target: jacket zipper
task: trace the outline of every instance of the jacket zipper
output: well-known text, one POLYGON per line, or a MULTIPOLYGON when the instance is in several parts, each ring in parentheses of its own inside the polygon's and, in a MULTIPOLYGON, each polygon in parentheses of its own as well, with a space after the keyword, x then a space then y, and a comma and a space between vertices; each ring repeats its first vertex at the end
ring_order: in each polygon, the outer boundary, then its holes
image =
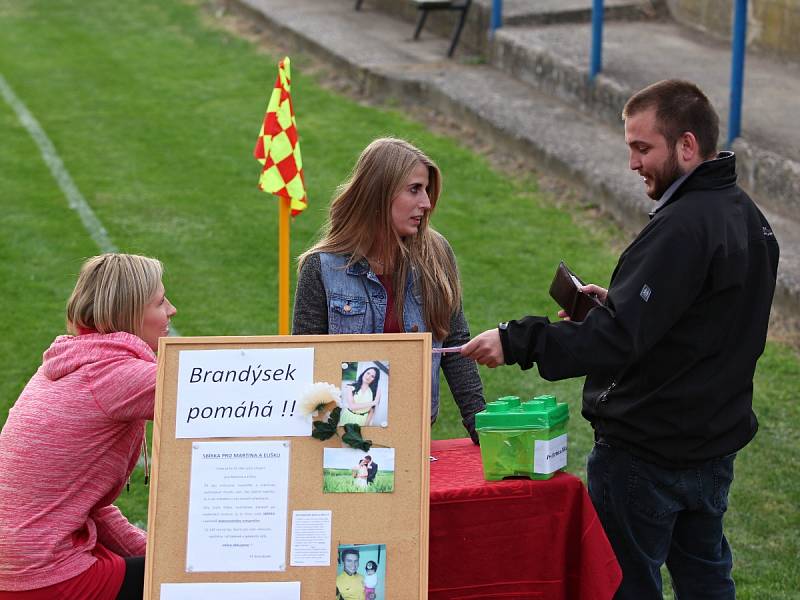
POLYGON ((598 403, 603 403, 607 402, 608 395, 609 395, 611 391, 615 388, 616 384, 616 383, 612 378, 612 381, 610 385, 607 389, 607 390, 600 394, 598 398, 598 403))

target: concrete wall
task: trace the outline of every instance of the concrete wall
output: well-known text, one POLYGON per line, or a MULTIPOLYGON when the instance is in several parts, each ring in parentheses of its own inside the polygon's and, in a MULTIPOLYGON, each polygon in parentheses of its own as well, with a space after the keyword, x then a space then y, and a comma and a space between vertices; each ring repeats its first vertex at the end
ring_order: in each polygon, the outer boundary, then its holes
MULTIPOLYGON (((776 56, 800 63, 800 0, 748 0, 748 46, 758 48, 776 56)), ((720 38, 730 40, 732 27, 734 0, 665 0, 671 14, 678 22, 720 38)), ((460 51, 484 54, 488 53, 487 33, 491 14, 490 9, 481 2, 474 0, 460 42, 460 51)), ((413 25, 418 15, 414 5, 406 0, 366 0, 364 6, 401 17, 411 24, 409 38, 413 32, 413 25)), ((424 30, 450 37, 457 16, 447 11, 431 11, 424 30)), ((663 0, 659 0, 654 4, 661 4, 663 0)))
MULTIPOLYGON (((789 60, 800 62, 800 0, 748 0, 748 44, 789 60)), ((668 6, 674 18, 684 24, 710 33, 720 38, 731 39, 734 0, 667 0, 668 6)))

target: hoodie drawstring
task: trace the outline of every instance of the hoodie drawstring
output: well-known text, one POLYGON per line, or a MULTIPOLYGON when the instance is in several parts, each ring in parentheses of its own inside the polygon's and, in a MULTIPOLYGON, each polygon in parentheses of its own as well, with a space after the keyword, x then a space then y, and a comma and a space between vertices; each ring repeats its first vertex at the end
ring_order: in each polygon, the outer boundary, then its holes
MULTIPOLYGON (((144 475, 144 484, 145 486, 149 485, 149 478, 150 473, 149 466, 149 458, 147 442, 146 430, 142 440, 141 453, 143 457, 144 475)), ((130 477, 129 475, 126 484, 126 491, 129 492, 130 490, 130 477)))
POLYGON ((146 487, 149 483, 149 475, 148 450, 146 432, 143 438, 142 446, 144 459, 144 484, 146 487))

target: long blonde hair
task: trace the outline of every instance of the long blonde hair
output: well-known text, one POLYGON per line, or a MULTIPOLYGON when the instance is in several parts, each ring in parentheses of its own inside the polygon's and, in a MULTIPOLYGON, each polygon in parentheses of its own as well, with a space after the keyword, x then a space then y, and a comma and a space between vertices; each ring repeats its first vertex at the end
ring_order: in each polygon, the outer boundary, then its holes
POLYGON ((365 259, 377 240, 381 242, 376 258, 386 265, 393 265, 393 285, 398 322, 402 323, 405 284, 410 268, 417 274, 415 285, 423 303, 423 312, 427 329, 440 341, 449 334, 451 316, 460 308, 461 290, 454 258, 445 239, 429 225, 429 219, 435 209, 441 190, 441 174, 436 164, 420 150, 404 140, 392 138, 379 138, 368 145, 359 157, 348 180, 340 185, 330 207, 328 220, 323 227, 320 240, 299 257, 299 269, 310 255, 321 252, 349 255, 349 265, 365 259), (422 164, 428 168, 429 181, 427 191, 432 206, 423 217, 416 234, 404 238, 397 233, 392 224, 391 205, 418 164, 422 164))
POLYGON ((86 260, 82 266, 77 282, 67 304, 66 314, 67 328, 70 333, 77 334, 80 329, 96 330, 100 333, 109 333, 122 331, 141 336, 145 309, 155 293, 162 278, 163 267, 159 260, 142 256, 116 253, 106 253, 86 260))

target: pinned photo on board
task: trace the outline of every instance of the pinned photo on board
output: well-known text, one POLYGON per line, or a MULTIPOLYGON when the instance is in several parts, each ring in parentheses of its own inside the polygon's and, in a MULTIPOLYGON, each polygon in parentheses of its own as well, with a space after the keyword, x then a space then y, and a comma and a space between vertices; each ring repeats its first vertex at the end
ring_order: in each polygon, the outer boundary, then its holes
POLYGON ((342 362, 341 413, 339 424, 344 425, 350 423, 357 424, 363 427, 375 426, 388 427, 389 384, 389 360, 375 360, 373 361, 342 362))
POLYGON ((367 600, 386 600, 385 582, 386 578, 386 544, 355 544, 351 545, 338 545, 338 564, 336 582, 336 600, 362 599, 367 600))
POLYGON ((323 456, 323 493, 389 493, 394 491, 395 459, 395 449, 372 447, 369 452, 347 448, 325 448, 323 456))

